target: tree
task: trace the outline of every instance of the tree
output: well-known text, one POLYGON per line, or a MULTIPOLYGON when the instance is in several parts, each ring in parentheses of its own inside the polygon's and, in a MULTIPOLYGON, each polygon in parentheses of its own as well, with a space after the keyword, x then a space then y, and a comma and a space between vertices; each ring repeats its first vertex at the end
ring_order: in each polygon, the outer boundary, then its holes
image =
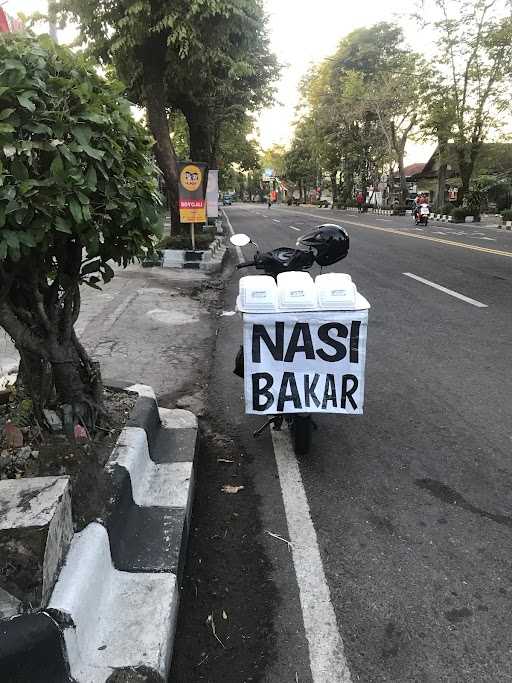
POLYGON ((189 125, 192 158, 206 161, 213 169, 218 166, 222 134, 230 126, 241 128, 246 127, 248 116, 273 102, 272 82, 278 77, 279 69, 275 56, 270 52, 266 32, 266 21, 261 4, 255 0, 237 0, 233 5, 238 8, 226 22, 223 17, 216 21, 206 18, 196 27, 202 38, 201 50, 189 56, 186 62, 181 61, 169 72, 171 80, 168 86, 168 102, 183 112, 189 125))
POLYGON ((101 375, 76 336, 74 326, 80 311, 80 283, 96 288, 102 280, 105 284, 114 276, 110 261, 126 265, 144 252, 151 252, 159 221, 156 169, 150 156, 151 141, 143 128, 133 120, 120 84, 109 82, 98 75, 95 65, 44 38, 37 39, 27 34, 2 34, 0 46, 0 324, 12 338, 21 357, 20 372, 21 384, 31 397, 36 418, 44 425, 43 408, 54 395, 55 403, 71 405, 75 421, 93 429, 102 410, 101 375))
POLYGON ((155 154, 169 190, 173 224, 179 224, 177 205, 178 184, 177 157, 169 134, 168 109, 181 109, 189 123, 191 154, 199 161, 213 161, 218 144, 219 127, 226 121, 243 115, 254 101, 264 101, 264 94, 268 92, 268 77, 276 72, 275 60, 269 55, 265 34, 265 23, 259 0, 176 0, 171 3, 160 0, 138 0, 132 3, 121 0, 59 0, 60 16, 70 16, 80 23, 82 41, 104 63, 113 63, 129 89, 130 97, 147 109, 149 127, 156 141, 155 154))
POLYGON ((512 11, 510 4, 494 0, 430 0, 433 7, 441 16, 434 26, 440 37, 438 43, 439 54, 437 59, 440 72, 449 86, 454 108, 453 136, 456 147, 462 184, 459 190, 458 203, 462 203, 469 190, 476 163, 483 143, 491 129, 499 127, 503 114, 510 106, 510 65, 512 58, 512 11))
POLYGON ((421 136, 436 140, 438 146, 439 164, 435 204, 438 212, 442 214, 446 201, 446 179, 447 175, 449 142, 452 137, 455 118, 455 111, 454 102, 450 90, 440 78, 433 77, 426 92, 423 109, 420 114, 421 136))

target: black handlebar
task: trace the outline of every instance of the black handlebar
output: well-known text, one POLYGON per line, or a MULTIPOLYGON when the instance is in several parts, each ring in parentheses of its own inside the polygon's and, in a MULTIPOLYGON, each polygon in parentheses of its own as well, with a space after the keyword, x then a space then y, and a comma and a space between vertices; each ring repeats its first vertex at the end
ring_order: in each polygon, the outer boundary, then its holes
POLYGON ((236 269, 239 269, 247 267, 254 267, 255 265, 255 260, 251 261, 244 262, 237 264, 236 269))

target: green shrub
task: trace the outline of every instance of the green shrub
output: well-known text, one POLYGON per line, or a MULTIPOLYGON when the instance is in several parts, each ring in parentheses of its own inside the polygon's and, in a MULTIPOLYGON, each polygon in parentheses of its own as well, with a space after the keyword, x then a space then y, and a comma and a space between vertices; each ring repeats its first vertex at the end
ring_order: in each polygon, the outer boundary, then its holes
MULTIPOLYGON (((192 248, 191 243, 191 237, 187 234, 178 234, 164 237, 157 245, 156 249, 161 251, 166 249, 189 250, 192 248)), ((196 250, 207 250, 212 241, 214 240, 216 235, 215 230, 208 229, 207 231, 202 231, 196 230, 195 239, 196 250)))
POLYGON ((510 221, 512 221, 512 209, 506 209, 501 212, 501 215, 503 222, 510 221))
POLYGON ((160 221, 160 198, 157 188, 158 175, 152 156, 153 142, 145 129, 131 116, 129 102, 123 98, 124 85, 103 78, 94 63, 45 37, 35 37, 27 33, 1 33, 0 38, 0 289, 1 293, 0 324, 14 340, 21 356, 19 379, 32 399, 39 425, 45 425, 43 409, 53 395, 53 405, 72 405, 74 421, 93 429, 102 412, 100 373, 77 338, 74 328, 80 309, 80 283, 97 289, 115 276, 111 261, 124 266, 137 258, 151 256, 160 221))
POLYGON ((451 214, 454 221, 455 222, 464 222, 466 217, 466 216, 471 215, 467 207, 454 207, 451 214))
POLYGON ((444 205, 441 212, 442 214, 447 216, 451 215, 454 208, 455 208, 453 204, 449 203, 448 203, 444 205))

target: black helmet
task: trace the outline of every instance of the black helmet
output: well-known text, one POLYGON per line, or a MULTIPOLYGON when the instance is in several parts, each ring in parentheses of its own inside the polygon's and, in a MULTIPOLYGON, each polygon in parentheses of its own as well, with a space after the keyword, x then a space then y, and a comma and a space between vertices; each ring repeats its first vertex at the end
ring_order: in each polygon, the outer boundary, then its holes
POLYGON ((325 224, 317 227, 297 240, 297 245, 306 246, 312 248, 315 252, 315 260, 321 267, 331 265, 339 261, 347 256, 349 249, 349 236, 347 232, 343 227, 332 224, 325 224))

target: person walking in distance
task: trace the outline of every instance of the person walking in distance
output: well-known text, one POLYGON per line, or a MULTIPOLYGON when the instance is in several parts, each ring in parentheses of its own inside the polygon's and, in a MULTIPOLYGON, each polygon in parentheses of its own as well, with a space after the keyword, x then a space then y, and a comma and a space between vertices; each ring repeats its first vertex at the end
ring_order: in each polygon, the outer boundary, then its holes
POLYGON ((363 209, 364 200, 364 196, 362 192, 360 191, 359 191, 356 196, 356 201, 358 209, 358 212, 361 213, 363 209))

